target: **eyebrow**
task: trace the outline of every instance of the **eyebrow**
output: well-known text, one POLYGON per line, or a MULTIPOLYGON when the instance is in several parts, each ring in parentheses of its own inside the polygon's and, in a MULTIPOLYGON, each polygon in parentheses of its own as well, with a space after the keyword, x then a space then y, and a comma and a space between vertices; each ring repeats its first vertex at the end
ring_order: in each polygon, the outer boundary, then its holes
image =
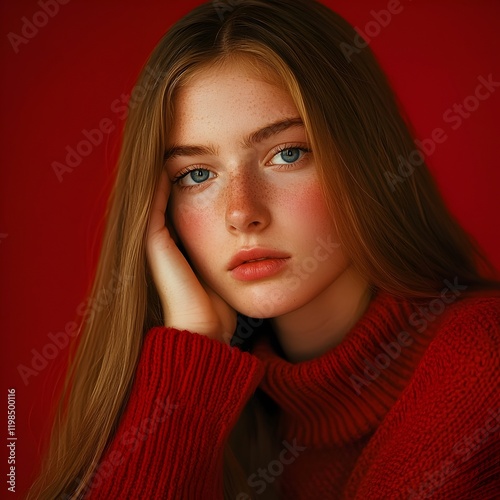
MULTIPOLYGON (((255 144, 267 139, 283 131, 293 127, 304 127, 304 123, 300 117, 288 118, 270 124, 262 128, 251 133, 240 142, 240 146, 247 149, 251 148, 255 144)), ((166 150, 164 156, 164 161, 180 156, 199 156, 208 155, 217 156, 218 152, 218 148, 211 144, 207 146, 197 145, 175 145, 166 150)))

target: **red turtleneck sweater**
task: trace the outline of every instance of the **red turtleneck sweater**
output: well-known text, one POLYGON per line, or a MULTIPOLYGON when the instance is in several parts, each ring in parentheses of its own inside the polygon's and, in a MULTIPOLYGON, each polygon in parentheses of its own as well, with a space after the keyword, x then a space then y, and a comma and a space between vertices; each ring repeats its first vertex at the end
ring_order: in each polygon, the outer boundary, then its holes
MULTIPOLYGON (((490 295, 466 297, 452 287, 442 298, 418 304, 378 291, 363 315, 340 344, 316 359, 293 364, 277 354, 266 336, 261 338, 250 353, 195 333, 162 327, 152 328, 146 336, 130 399, 116 434, 101 461, 87 490, 90 498, 109 499, 128 498, 223 499, 223 448, 244 407, 258 386, 281 407, 279 423, 281 451, 274 461, 249 476, 248 483, 256 498, 279 475, 283 499, 421 499, 426 498, 483 499, 500 497, 500 298, 490 295)), ((236 500, 249 498, 241 494, 236 500)))

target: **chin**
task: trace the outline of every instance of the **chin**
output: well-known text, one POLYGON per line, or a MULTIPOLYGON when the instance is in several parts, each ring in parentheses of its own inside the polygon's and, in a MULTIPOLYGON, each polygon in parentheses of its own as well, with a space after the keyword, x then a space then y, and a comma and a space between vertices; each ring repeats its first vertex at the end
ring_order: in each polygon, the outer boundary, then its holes
POLYGON ((291 312, 297 308, 297 302, 292 300, 289 294, 281 293, 267 294, 264 297, 258 296, 251 297, 247 296, 231 297, 227 302, 237 311, 241 314, 253 318, 260 318, 264 319, 273 318, 291 312))

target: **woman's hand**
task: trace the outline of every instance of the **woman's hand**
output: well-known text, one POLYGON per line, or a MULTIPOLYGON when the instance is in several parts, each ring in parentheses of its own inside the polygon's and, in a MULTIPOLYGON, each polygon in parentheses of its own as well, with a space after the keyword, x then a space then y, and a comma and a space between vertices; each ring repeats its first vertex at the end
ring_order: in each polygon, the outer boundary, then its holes
POLYGON ((230 306, 204 282, 195 273, 178 247, 165 224, 165 215, 171 186, 165 170, 163 169, 155 195, 151 212, 147 236, 147 258, 163 309, 165 326, 202 334, 229 344, 236 327, 237 318, 235 310, 230 306))

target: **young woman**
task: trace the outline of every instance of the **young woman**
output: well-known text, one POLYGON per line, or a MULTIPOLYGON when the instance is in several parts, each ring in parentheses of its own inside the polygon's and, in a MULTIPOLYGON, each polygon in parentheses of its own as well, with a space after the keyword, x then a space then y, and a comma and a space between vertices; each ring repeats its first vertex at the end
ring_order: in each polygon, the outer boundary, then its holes
POLYGON ((246 0, 224 4, 209 2, 193 10, 171 28, 153 52, 137 83, 135 104, 128 118, 93 295, 118 275, 121 284, 110 294, 109 308, 87 314, 63 396, 48 456, 29 498, 370 498, 492 498, 499 486, 499 390, 500 296, 493 269, 447 210, 424 163, 407 170, 420 155, 387 82, 368 47, 347 56, 346 50, 357 34, 349 24, 322 4, 305 0, 246 0))

